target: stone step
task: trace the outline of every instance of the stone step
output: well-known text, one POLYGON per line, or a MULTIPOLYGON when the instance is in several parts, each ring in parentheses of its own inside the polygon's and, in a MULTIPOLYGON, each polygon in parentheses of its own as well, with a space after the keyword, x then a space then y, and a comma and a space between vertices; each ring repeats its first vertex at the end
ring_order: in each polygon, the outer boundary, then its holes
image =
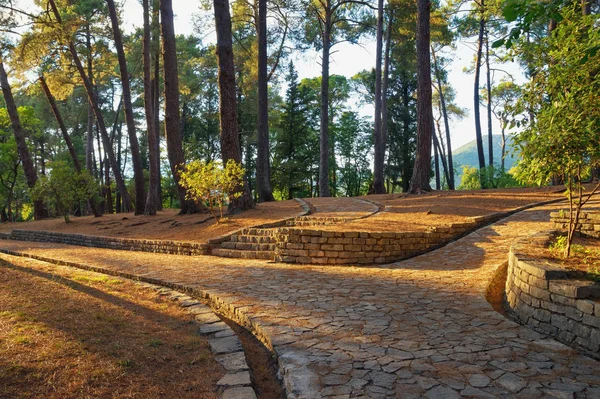
POLYGON ((314 220, 316 221, 290 221, 286 222, 286 225, 290 227, 311 226, 318 226, 334 224, 337 222, 318 221, 314 220))
POLYGON ((231 241, 236 242, 249 243, 272 244, 276 243, 276 237, 271 235, 266 236, 250 235, 233 235, 230 240, 231 241))
POLYGON ((231 249, 251 251, 274 251, 276 247, 274 243, 254 243, 240 242, 229 241, 221 243, 221 248, 226 249, 231 249))
POLYGON ((272 236, 276 234, 277 230, 276 228, 246 228, 241 230, 239 235, 256 236, 272 236))
POLYGON ((274 253, 271 251, 251 251, 241 250, 227 249, 219 248, 212 251, 213 256, 217 256, 230 258, 251 259, 257 259, 272 260, 274 257, 274 253))

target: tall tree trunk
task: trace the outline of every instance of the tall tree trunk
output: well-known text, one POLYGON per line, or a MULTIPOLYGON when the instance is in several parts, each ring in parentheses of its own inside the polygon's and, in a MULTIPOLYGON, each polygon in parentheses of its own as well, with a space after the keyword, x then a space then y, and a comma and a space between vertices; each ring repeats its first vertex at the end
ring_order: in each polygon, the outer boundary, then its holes
MULTIPOLYGON (((0 54, 0 84, 11 123, 19 155, 24 172, 27 184, 30 189, 34 188, 37 181, 37 174, 26 143, 25 136, 18 113, 17 108, 3 63, 3 60, 0 54)), ((38 200, 34 202, 34 219, 39 220, 48 216, 42 200, 38 200)))
MULTIPOLYGON (((75 168, 78 173, 82 172, 82 167, 75 150, 65 124, 54 97, 51 92, 43 75, 40 75, 38 79, 50 105, 62 135, 67 147, 75 168)), ((99 211, 98 207, 94 199, 90 198, 89 200, 90 206, 95 217, 98 217, 102 215, 99 211)))
POLYGON ((486 80, 487 102, 487 113, 488 135, 488 165, 493 168, 493 157, 494 159, 493 151, 492 118, 492 109, 491 86, 490 56, 489 49, 489 38, 487 29, 486 27, 485 34, 485 48, 486 52, 485 56, 486 68, 486 80))
MULTIPOLYGON (((228 0, 214 0, 214 8, 217 43, 216 51, 218 60, 218 80, 220 96, 220 134, 222 158, 225 165, 230 160, 234 160, 238 165, 242 163, 240 143, 238 132, 235 74, 232 41, 231 19, 228 0)), ((242 194, 239 198, 231 200, 229 207, 230 211, 246 210, 254 207, 252 196, 245 178, 241 188, 242 194)))
POLYGON ((136 198, 135 209, 135 214, 139 215, 144 213, 145 194, 145 185, 144 176, 134 118, 133 111, 129 78, 121 33, 117 15, 115 5, 113 0, 106 0, 108 7, 114 38, 114 42, 117 53, 123 93, 125 117, 128 133, 134 176, 136 198))
POLYGON ((449 120, 442 83, 441 72, 437 60, 435 52, 432 47, 432 56, 437 84, 437 87, 440 98, 440 102, 444 123, 446 139, 447 152, 448 174, 448 186, 449 190, 455 190, 453 157, 451 142, 449 120))
POLYGON ((474 87, 474 109, 475 127, 477 150, 480 173, 480 179, 483 188, 485 182, 482 178, 483 171, 485 168, 485 161, 481 126, 480 109, 480 102, 479 87, 482 58, 485 26, 485 19, 483 15, 484 5, 484 0, 481 0, 480 9, 481 15, 479 23, 479 28, 478 45, 477 49, 475 70, 474 87))
POLYGON ((330 11, 331 7, 330 0, 325 0, 327 4, 325 19, 323 27, 322 70, 320 127, 320 146, 319 169, 319 197, 330 197, 329 176, 329 68, 331 40, 331 30, 332 24, 330 11))
POLYGON ((200 209, 194 202, 186 199, 186 190, 180 183, 180 170, 185 164, 180 127, 179 98, 178 72, 176 46, 173 19, 172 0, 160 0, 160 6, 161 28, 163 48, 164 89, 165 101, 165 132, 167 144, 167 151, 172 173, 177 189, 178 196, 180 203, 180 214, 198 213, 200 209))
POLYGON ((440 190, 441 186, 440 170, 439 163, 439 149, 437 143, 435 139, 435 134, 432 134, 433 143, 434 149, 434 163, 435 185, 435 190, 440 190))
POLYGON ((154 133, 158 148, 156 162, 156 167, 159 175, 158 186, 158 197, 157 210, 162 210, 162 181, 160 177, 160 98, 160 48, 161 44, 160 39, 159 8, 159 0, 153 0, 151 27, 151 57, 154 67, 152 85, 152 95, 154 110, 154 133))
POLYGON ((378 0, 377 28, 376 35, 376 54, 375 77, 374 132, 374 170, 373 191, 376 195, 385 193, 384 175, 383 171, 384 165, 384 155, 382 145, 382 117, 381 113, 382 103, 382 65, 383 39, 383 0, 378 0))
POLYGON ((501 170, 504 174, 505 170, 505 164, 506 146, 506 142, 505 131, 508 123, 502 122, 501 129, 501 137, 502 135, 501 144, 501 170))
MULTIPOLYGON (((131 200, 118 166, 115 155, 110 143, 103 116, 99 106, 96 94, 92 85, 86 74, 73 42, 71 40, 68 44, 69 49, 76 67, 84 84, 88 97, 89 102, 93 109, 102 139, 104 150, 108 158, 109 163, 114 175, 117 188, 121 193, 124 206, 128 212, 132 207, 131 200)), ((58 24, 62 24, 62 19, 54 0, 48 0, 58 24)))
POLYGON ((432 124, 433 128, 432 131, 432 135, 435 153, 439 158, 441 162, 442 166, 442 170, 447 182, 449 181, 449 173, 448 168, 444 154, 443 147, 442 143, 438 139, 436 132, 435 125, 432 124))
POLYGON ((387 99, 389 82, 389 71, 391 47, 391 39, 393 19, 393 11, 390 11, 390 15, 387 28, 383 73, 382 85, 381 120, 381 143, 380 141, 382 156, 382 161, 385 166, 385 156, 387 145, 388 114, 388 103, 387 99))
POLYGON ((155 125, 153 93, 151 72, 152 62, 150 54, 151 46, 149 8, 149 0, 143 0, 143 72, 144 94, 144 102, 147 130, 149 169, 149 182, 144 214, 149 215, 156 215, 159 198, 160 168, 160 153, 158 138, 155 125))
POLYGON ((430 183, 431 153, 433 123, 431 77, 430 54, 430 0, 417 0, 417 33, 416 37, 417 59, 417 150, 410 187, 410 193, 421 193, 425 191, 431 191, 430 183))
MULTIPOLYGON (((94 159, 94 146, 93 148, 94 135, 93 131, 94 127, 94 112, 92 107, 88 102, 87 113, 87 125, 86 148, 86 168, 91 175, 94 175, 95 164, 94 159)), ((86 48, 88 49, 89 55, 87 61, 87 71, 90 82, 93 86, 94 83, 93 66, 91 42, 91 35, 89 29, 89 25, 86 25, 86 48)))
POLYGON ((270 164, 269 151, 270 153, 269 138, 268 107, 268 86, 267 63, 267 0, 258 0, 258 21, 257 25, 258 45, 258 121, 257 125, 258 131, 257 156, 256 167, 256 182, 258 198, 259 202, 274 201, 271 185, 270 164))

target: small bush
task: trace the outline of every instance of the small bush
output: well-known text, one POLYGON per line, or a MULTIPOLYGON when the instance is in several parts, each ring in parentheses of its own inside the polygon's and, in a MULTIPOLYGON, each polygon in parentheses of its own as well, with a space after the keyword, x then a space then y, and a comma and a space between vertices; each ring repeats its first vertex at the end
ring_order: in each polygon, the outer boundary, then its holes
POLYGON ((217 222, 219 223, 215 208, 219 207, 220 218, 223 218, 223 209, 224 205, 232 200, 241 196, 243 192, 242 186, 245 172, 244 168, 233 160, 229 160, 224 168, 220 162, 207 162, 195 160, 191 162, 184 167, 180 174, 180 181, 182 185, 187 191, 186 198, 198 202, 205 204, 217 222))

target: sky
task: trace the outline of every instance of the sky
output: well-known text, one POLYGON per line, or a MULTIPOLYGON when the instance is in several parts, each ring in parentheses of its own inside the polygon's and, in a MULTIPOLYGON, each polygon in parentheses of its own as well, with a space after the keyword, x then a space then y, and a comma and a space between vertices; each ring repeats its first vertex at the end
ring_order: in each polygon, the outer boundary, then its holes
MULTIPOLYGON (((475 139, 475 133, 473 111, 473 75, 465 73, 463 69, 472 63, 474 53, 466 44, 458 43, 456 50, 444 55, 452 59, 449 69, 449 79, 456 92, 456 101, 458 105, 468 110, 468 115, 464 119, 450 122, 452 147, 454 149, 475 139)), ((356 45, 345 43, 334 46, 335 51, 331 56, 330 73, 350 77, 362 70, 373 68, 375 63, 375 41, 371 39, 356 45)), ((194 16, 200 13, 200 0, 173 0, 173 6, 175 18, 175 34, 192 34, 194 29, 194 16)), ((321 72, 320 64, 320 54, 314 50, 302 53, 298 52, 291 57, 298 71, 300 79, 319 76, 321 72)), ((142 8, 139 0, 119 0, 124 7, 122 28, 126 33, 142 25, 142 8)), ((372 106, 361 106, 356 103, 351 106, 362 115, 372 116, 374 112, 372 106)), ((214 40, 214 28, 212 24, 212 20, 208 20, 206 37, 202 39, 206 43, 214 40)), ((504 65, 503 68, 508 70, 518 79, 523 77, 517 65, 504 65)), ((486 110, 481 107, 482 123, 482 131, 487 134, 486 110)), ((19 3, 26 9, 33 6, 33 0, 20 0, 19 3)), ((500 134, 499 123, 494 118, 493 134, 500 134)), ((482 75, 481 84, 485 82, 485 75, 482 75)), ((497 82, 502 76, 497 74, 496 78, 497 82)))
MULTIPOLYGON (((459 121, 454 120, 450 123, 452 146, 453 150, 475 139, 475 123, 473 115, 473 91, 474 75, 463 72, 464 68, 472 64, 474 53, 467 45, 459 43, 456 49, 449 53, 443 54, 453 60, 449 67, 449 79, 456 92, 456 103, 468 111, 467 117, 459 121)), ((334 46, 335 51, 331 56, 330 73, 350 77, 363 70, 373 68, 375 64, 375 45, 374 40, 368 40, 356 45, 345 43, 334 46)), ((173 4, 175 19, 175 28, 176 34, 193 34, 194 15, 200 12, 199 0, 174 0, 173 4)), ((319 76, 321 72, 320 61, 320 53, 314 51, 300 52, 291 57, 299 73, 299 79, 319 76)), ((131 29, 135 26, 141 26, 142 9, 138 0, 125 0, 124 21, 124 30, 131 29)), ((361 106, 355 104, 356 110, 362 115, 372 116, 374 112, 373 106, 361 106)), ((507 70, 514 76, 518 78, 523 75, 517 65, 504 65, 503 69, 507 70)), ((487 127, 486 110, 482 107, 480 111, 482 118, 482 131, 487 135, 487 127)), ((500 134, 500 126, 494 117, 493 124, 493 134, 500 134)), ((209 32, 205 41, 211 41, 213 26, 207 26, 209 32)), ((499 72, 496 76, 496 81, 503 77, 499 72)), ((485 75, 482 73, 481 86, 485 81, 485 75)))

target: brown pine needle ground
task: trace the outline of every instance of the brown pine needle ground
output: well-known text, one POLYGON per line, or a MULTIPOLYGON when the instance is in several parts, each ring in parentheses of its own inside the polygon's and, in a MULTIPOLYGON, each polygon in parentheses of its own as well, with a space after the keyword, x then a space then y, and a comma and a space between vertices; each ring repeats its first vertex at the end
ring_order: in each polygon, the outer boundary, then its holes
POLYGON ((0 259, 0 398, 145 398, 216 398, 215 384, 225 373, 219 364, 214 361, 205 338, 197 334, 198 324, 175 303, 130 281, 32 260, 11 258, 11 263, 0 259))

